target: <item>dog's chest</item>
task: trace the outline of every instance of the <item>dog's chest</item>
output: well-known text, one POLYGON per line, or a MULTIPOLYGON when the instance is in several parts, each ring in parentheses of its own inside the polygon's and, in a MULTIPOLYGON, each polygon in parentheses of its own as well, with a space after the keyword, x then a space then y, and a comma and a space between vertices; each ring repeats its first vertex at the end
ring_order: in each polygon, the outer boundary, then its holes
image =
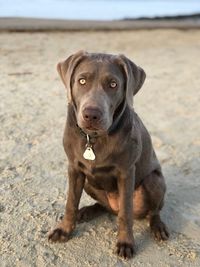
POLYGON ((86 176, 87 182, 97 189, 102 190, 104 190, 108 192, 112 192, 117 191, 117 171, 115 166, 114 165, 96 166, 93 164, 89 164, 83 165, 85 164, 79 162, 79 167, 81 164, 82 170, 86 176))

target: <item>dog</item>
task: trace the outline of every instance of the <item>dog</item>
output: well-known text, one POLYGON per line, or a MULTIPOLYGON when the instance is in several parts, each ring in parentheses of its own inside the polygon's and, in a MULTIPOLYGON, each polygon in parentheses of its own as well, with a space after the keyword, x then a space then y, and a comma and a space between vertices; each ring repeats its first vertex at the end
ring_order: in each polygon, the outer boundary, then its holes
POLYGON ((67 90, 68 100, 68 112, 63 141, 64 149, 67 155, 69 163, 68 168, 69 189, 64 217, 49 235, 48 240, 62 242, 69 240, 77 222, 92 220, 106 210, 116 214, 118 219, 118 238, 116 248, 116 252, 120 257, 127 258, 133 257, 135 250, 133 231, 133 218, 141 218, 148 217, 151 231, 156 240, 167 240, 169 236, 168 229, 159 216, 163 206, 166 187, 160 164, 154 151, 149 133, 136 113, 133 108, 133 98, 141 88, 146 77, 145 71, 123 55, 114 55, 99 53, 90 53, 79 51, 57 65, 58 72, 67 90), (79 209, 79 203, 83 190, 98 202, 93 205, 79 209))

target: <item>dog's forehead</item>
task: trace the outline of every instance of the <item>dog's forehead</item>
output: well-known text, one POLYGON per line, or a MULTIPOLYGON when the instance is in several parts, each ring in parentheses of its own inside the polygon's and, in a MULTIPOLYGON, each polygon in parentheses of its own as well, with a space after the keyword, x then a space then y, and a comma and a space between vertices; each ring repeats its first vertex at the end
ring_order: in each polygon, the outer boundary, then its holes
POLYGON ((103 54, 89 54, 87 57, 83 58, 83 59, 76 68, 75 72, 76 74, 81 72, 100 73, 108 73, 117 75, 121 75, 122 74, 121 67, 118 62, 116 57, 111 56, 113 55, 103 54))

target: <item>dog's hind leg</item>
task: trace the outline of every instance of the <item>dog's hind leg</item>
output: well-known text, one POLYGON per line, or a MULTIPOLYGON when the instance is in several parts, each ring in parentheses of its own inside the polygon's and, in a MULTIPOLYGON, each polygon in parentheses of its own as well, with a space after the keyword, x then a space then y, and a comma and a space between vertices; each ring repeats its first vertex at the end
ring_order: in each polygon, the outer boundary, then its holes
POLYGON ((162 221, 160 217, 160 210, 162 209, 164 202, 164 197, 166 189, 164 178, 161 171, 159 170, 155 170, 143 180, 143 188, 145 189, 149 206, 149 215, 151 232, 153 233, 155 239, 160 240, 167 240, 169 237, 169 233, 166 226, 162 221))

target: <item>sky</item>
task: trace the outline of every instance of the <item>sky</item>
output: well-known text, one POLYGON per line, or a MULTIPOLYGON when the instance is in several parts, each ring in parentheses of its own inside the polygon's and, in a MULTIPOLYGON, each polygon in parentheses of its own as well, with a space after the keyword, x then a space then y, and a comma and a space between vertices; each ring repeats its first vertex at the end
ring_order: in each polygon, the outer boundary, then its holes
POLYGON ((96 20, 108 20, 128 18, 148 17, 172 15, 186 15, 196 13, 200 13, 200 0, 123 0, 54 0, 0 0, 0 17, 24 17, 41 18, 64 19, 73 19, 96 20))

